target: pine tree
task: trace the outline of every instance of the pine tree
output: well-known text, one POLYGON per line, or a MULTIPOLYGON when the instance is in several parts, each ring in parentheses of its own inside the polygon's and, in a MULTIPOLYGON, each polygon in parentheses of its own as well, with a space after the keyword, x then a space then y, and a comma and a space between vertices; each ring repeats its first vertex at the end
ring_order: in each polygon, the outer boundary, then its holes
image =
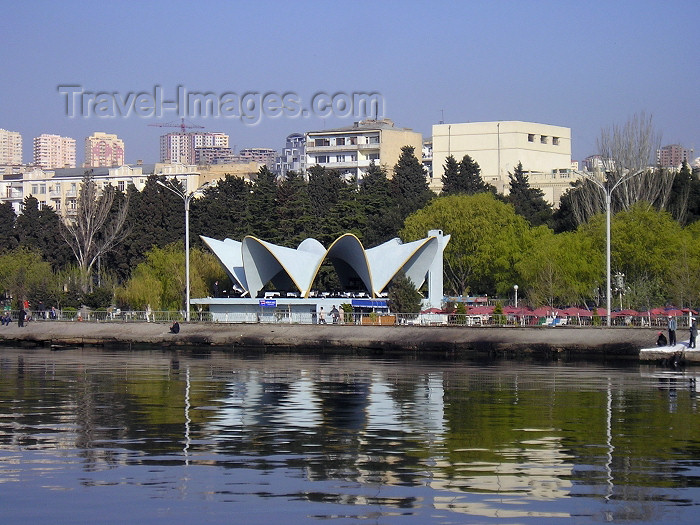
POLYGON ((0 254, 10 251, 16 247, 17 243, 15 232, 16 215, 11 203, 7 202, 0 203, 0 223, 3 227, 0 231, 0 254))
POLYGON ((461 184, 459 164, 451 154, 446 159, 444 167, 444 172, 442 176, 442 195, 450 195, 464 192, 463 184, 461 184))
POLYGON ((495 195, 497 191, 495 187, 485 182, 482 177, 479 164, 468 155, 465 155, 459 163, 459 175, 460 185, 463 190, 459 193, 465 193, 468 195, 473 195, 478 193, 489 192, 495 195))
POLYGON ((524 171, 520 162, 512 174, 509 173, 509 190, 508 201, 514 206, 516 213, 524 217, 529 222, 531 226, 537 226, 551 223, 552 217, 552 211, 551 207, 544 198, 544 193, 539 189, 530 187, 528 178, 524 171))
POLYGON ((311 208, 311 202, 309 198, 307 184, 301 175, 293 171, 288 171, 284 180, 279 185, 277 191, 277 220, 279 235, 284 245, 291 247, 295 247, 306 238, 310 236, 314 224, 311 208))
POLYGON ((389 302, 392 312, 397 313, 419 313, 421 309, 422 297, 411 280, 403 272, 399 272, 392 280, 389 286, 388 296, 389 302))
POLYGON ((266 241, 274 243, 279 242, 276 219, 276 214, 277 204, 276 200, 277 192, 277 186, 276 175, 269 170, 266 166, 262 166, 257 175, 257 179, 254 184, 247 212, 247 221, 249 228, 249 234, 266 241))
POLYGON ((394 169, 394 174, 390 185, 401 222, 410 214, 426 206, 435 195, 429 188, 425 170, 420 162, 416 157, 412 146, 403 146, 402 152, 394 169))
POLYGON ((364 212, 365 219, 361 239, 365 247, 372 247, 398 236, 398 231, 401 225, 396 208, 393 204, 390 183, 386 176, 386 171, 380 166, 375 165, 372 161, 362 180, 358 197, 364 212))

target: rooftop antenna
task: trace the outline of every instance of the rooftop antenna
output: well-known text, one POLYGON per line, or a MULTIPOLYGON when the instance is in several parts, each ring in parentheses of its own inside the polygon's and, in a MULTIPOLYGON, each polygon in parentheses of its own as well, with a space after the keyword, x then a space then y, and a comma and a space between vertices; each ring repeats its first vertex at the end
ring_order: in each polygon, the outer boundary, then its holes
POLYGON ((440 119, 439 124, 444 124, 444 109, 439 110, 441 111, 441 121, 440 119))

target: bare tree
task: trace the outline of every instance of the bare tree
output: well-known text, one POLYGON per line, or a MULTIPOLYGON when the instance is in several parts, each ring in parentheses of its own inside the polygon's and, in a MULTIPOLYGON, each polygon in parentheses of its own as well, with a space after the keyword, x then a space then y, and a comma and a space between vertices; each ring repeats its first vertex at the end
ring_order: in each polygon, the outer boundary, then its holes
MULTIPOLYGON (((598 150, 605 166, 604 173, 597 174, 600 181, 612 188, 621 178, 626 177, 619 185, 612 195, 611 205, 613 213, 622 210, 626 210, 636 202, 645 201, 663 210, 669 202, 674 175, 667 170, 654 167, 656 151, 660 146, 661 134, 655 130, 652 117, 643 112, 635 115, 622 126, 616 125, 602 130, 597 142, 598 150)), ((605 211, 605 193, 591 181, 584 179, 572 194, 572 207, 576 221, 580 224, 588 221, 592 215, 605 211)))
POLYGON ((64 239, 70 247, 77 261, 81 276, 81 287, 84 294, 89 290, 90 276, 94 265, 100 256, 108 252, 124 239, 127 233, 124 229, 128 206, 128 195, 116 210, 112 210, 117 189, 110 185, 106 185, 99 196, 97 186, 91 174, 87 172, 83 178, 77 202, 75 215, 67 217, 61 230, 64 239))

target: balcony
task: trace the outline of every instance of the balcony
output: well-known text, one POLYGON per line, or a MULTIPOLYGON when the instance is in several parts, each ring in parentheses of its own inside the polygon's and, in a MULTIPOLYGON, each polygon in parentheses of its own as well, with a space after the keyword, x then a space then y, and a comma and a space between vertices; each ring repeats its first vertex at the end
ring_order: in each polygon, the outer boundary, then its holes
POLYGON ((327 152, 331 153, 333 152, 337 152, 358 151, 358 145, 347 144, 345 145, 317 146, 307 145, 306 149, 307 153, 317 152, 315 153, 327 152))

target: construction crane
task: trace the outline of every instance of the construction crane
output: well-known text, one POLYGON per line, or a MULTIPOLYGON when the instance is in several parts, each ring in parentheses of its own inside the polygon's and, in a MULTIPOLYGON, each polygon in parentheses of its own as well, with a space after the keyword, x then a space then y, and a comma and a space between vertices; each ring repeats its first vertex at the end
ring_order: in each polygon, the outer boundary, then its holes
POLYGON ((180 128, 182 134, 187 133, 186 129, 204 129, 204 126, 193 124, 186 124, 184 118, 182 118, 180 124, 176 121, 171 122, 167 123, 157 124, 148 124, 149 126, 158 127, 163 127, 180 128))

